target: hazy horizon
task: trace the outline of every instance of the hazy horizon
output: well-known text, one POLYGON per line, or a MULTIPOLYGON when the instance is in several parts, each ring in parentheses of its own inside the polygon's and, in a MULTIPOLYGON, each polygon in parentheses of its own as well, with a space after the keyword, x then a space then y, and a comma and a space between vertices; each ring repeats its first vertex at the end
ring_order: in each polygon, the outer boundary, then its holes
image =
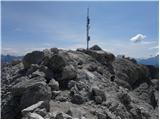
POLYGON ((91 37, 90 46, 96 44, 103 48, 103 49, 116 55, 120 54, 124 54, 131 57, 138 58, 147 58, 151 56, 155 56, 158 52, 159 47, 158 44, 158 31, 158 1, 142 2, 79 2, 58 2, 54 1, 44 2, 46 1, 39 2, 35 2, 31 1, 25 2, 19 1, 15 2, 3 1, 1 5, 2 7, 1 11, 2 23, 2 54, 23 55, 27 52, 34 50, 42 50, 42 49, 55 47, 60 48, 67 49, 86 48, 86 11, 88 6, 90 9, 90 14, 91 24, 90 35, 91 37))

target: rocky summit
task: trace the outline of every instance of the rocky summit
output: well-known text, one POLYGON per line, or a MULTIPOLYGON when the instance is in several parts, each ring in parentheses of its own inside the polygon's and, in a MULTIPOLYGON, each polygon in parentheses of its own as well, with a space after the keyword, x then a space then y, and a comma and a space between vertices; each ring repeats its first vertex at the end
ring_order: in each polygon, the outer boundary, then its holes
POLYGON ((75 51, 58 49, 56 48, 46 49, 42 51, 34 51, 25 55, 22 61, 16 62, 16 64, 2 64, 1 81, 2 91, 1 118, 7 118, 5 119, 14 118, 43 119, 70 119, 74 118, 81 119, 131 119, 152 119, 159 118, 158 114, 159 104, 159 82, 158 78, 152 78, 151 73, 148 67, 144 65, 138 64, 135 60, 127 58, 118 58, 114 56, 114 54, 107 52, 100 48, 100 47, 96 45, 88 49, 78 49, 75 51))

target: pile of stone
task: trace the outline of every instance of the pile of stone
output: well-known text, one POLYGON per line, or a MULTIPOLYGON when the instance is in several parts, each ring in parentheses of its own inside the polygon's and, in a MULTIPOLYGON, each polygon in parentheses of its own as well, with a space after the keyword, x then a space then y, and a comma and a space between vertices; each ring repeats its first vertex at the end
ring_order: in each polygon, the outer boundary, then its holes
POLYGON ((4 118, 47 119, 70 119, 75 118, 81 119, 85 118, 111 119, 137 118, 135 119, 146 118, 158 118, 158 100, 159 88, 157 79, 152 80, 149 76, 150 72, 146 66, 138 64, 129 59, 117 58, 111 53, 102 50, 99 46, 95 45, 88 50, 82 49, 78 49, 75 51, 68 51, 55 48, 48 49, 41 51, 34 51, 25 55, 22 61, 15 64, 9 64, 2 67, 2 112, 1 117, 4 118))

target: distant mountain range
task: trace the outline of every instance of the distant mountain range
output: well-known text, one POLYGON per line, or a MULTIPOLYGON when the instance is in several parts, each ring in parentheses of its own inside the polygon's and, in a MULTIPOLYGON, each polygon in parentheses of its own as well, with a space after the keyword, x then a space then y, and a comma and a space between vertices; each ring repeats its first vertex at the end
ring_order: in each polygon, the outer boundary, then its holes
POLYGON ((159 55, 157 55, 157 56, 145 59, 136 59, 138 63, 146 65, 152 65, 158 67, 159 65, 159 55))
POLYGON ((19 56, 5 55, 1 55, 1 62, 4 63, 9 63, 13 61, 14 60, 20 60, 24 57, 23 56, 19 56))

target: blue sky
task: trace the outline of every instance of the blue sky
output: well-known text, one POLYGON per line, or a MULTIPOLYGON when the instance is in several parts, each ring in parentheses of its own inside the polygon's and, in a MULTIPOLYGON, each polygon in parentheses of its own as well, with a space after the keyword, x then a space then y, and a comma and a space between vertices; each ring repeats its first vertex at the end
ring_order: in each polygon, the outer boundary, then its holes
POLYGON ((2 2, 1 17, 2 15, 2 54, 6 54, 21 55, 33 50, 41 50, 47 48, 56 47, 66 49, 86 48, 86 10, 88 6, 90 9, 90 14, 91 24, 90 35, 91 37, 90 46, 97 44, 107 51, 116 54, 114 55, 123 54, 127 56, 138 58, 143 58, 153 56, 157 54, 158 52, 158 2, 92 2, 59 2, 53 1, 47 2, 41 1, 43 2, 18 2, 2 2), (138 42, 133 41, 136 39, 138 42))

